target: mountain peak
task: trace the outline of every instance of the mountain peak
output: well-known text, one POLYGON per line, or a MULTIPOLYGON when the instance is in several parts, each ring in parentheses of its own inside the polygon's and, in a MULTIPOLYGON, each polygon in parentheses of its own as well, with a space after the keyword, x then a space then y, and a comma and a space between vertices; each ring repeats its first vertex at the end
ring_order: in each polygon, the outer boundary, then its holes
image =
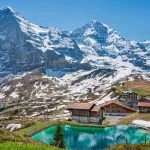
POLYGON ((96 25, 104 26, 104 24, 96 20, 89 20, 89 22, 87 24, 91 26, 98 26, 96 25))
POLYGON ((15 11, 9 6, 5 6, 7 7, 4 7, 0 9, 1 11, 5 11, 13 13, 15 13, 15 11))
MULTIPOLYGON (((8 19, 7 17, 17 17, 17 16, 20 16, 20 14, 15 11, 15 10, 13 10, 10 6, 7 6, 0 9, 0 16, 2 20, 3 18, 7 18, 8 19)), ((10 19, 10 18, 9 19, 10 19)))
POLYGON ((99 22, 96 20, 89 20, 89 24, 95 24, 99 22))
POLYGON ((89 25, 92 27, 95 27, 100 26, 108 29, 108 31, 112 31, 114 29, 108 26, 108 25, 103 23, 96 20, 88 20, 90 21, 86 24, 89 25))
POLYGON ((76 33, 75 32, 77 33, 77 31, 80 35, 81 37, 81 35, 86 36, 96 35, 99 36, 100 34, 100 36, 104 35, 108 36, 106 35, 108 32, 108 26, 105 25, 100 22, 99 22, 96 20, 90 20, 90 21, 80 28, 79 28, 72 33, 76 33))

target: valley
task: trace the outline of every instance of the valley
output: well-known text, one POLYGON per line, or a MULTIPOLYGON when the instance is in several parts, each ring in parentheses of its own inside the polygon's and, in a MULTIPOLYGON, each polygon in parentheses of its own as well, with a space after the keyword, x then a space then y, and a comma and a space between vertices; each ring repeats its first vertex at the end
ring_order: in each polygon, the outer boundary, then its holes
MULTIPOLYGON (((7 150, 13 145, 20 148, 21 144, 29 144, 30 149, 45 149, 49 150, 54 149, 58 149, 51 146, 46 146, 40 142, 30 139, 33 134, 54 125, 79 126, 83 126, 103 129, 104 127, 122 125, 118 127, 119 132, 122 126, 127 125, 143 126, 144 131, 149 130, 150 112, 149 106, 150 88, 150 40, 138 41, 125 39, 118 31, 107 25, 96 20, 90 20, 82 26, 71 31, 63 31, 57 28, 51 27, 45 27, 37 25, 29 21, 16 11, 9 7, 0 8, 0 134, 0 148, 5 145, 7 150), (76 116, 67 108, 69 103, 75 103, 77 106, 93 104, 91 108, 75 108, 76 116), (89 122, 90 118, 96 118, 97 122, 86 123, 86 117, 89 122), (101 109, 101 120, 97 119, 100 112, 101 109), (128 99, 132 104, 131 106, 127 105, 128 99), (132 105, 136 99, 136 106, 132 105), (146 126, 142 123, 146 120, 146 126), (123 98, 124 93, 127 98, 123 98), (139 124, 133 124, 137 121, 139 124), (85 109, 88 113, 84 113, 85 109), (98 113, 93 115, 93 112, 98 113), (5 144, 6 141, 10 143, 5 144), (141 105, 139 106, 140 101, 141 105)), ((142 142, 146 149, 149 145, 145 142, 143 137, 142 142)))

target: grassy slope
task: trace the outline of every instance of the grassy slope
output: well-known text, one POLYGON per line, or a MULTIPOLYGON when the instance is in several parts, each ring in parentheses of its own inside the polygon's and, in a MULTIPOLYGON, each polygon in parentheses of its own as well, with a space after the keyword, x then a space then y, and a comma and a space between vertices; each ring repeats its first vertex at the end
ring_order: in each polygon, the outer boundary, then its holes
POLYGON ((60 150, 60 149, 55 147, 43 145, 39 145, 27 144, 12 142, 7 142, 5 143, 0 143, 0 149, 3 150, 60 150))
POLYGON ((122 118, 121 119, 121 123, 124 124, 128 124, 132 123, 133 120, 141 120, 150 121, 150 113, 133 113, 133 114, 126 116, 122 118))
POLYGON ((17 134, 13 132, 9 132, 9 131, 4 129, 0 129, 0 142, 5 142, 9 141, 13 142, 17 142, 30 143, 34 144, 37 142, 35 142, 31 139, 27 137, 25 137, 21 135, 17 134))
POLYGON ((0 150, 61 150, 57 148, 52 146, 47 146, 44 144, 40 142, 32 140, 30 137, 27 137, 23 136, 20 134, 12 132, 8 132, 10 131, 4 129, 0 129, 0 150))
POLYGON ((144 96, 150 96, 150 81, 146 81, 139 79, 137 79, 133 81, 126 81, 123 86, 120 86, 116 87, 116 92, 119 94, 124 91, 130 89, 131 89, 139 94, 139 95, 144 96))

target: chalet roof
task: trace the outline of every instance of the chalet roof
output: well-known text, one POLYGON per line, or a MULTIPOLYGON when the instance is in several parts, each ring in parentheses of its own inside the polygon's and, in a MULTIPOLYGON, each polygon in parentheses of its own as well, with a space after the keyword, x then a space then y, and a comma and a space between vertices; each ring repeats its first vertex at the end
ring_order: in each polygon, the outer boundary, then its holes
POLYGON ((96 106, 96 104, 90 111, 94 112, 98 112, 101 108, 101 106, 99 105, 96 106))
POLYGON ((112 100, 108 101, 100 106, 103 107, 104 107, 108 105, 115 104, 127 109, 132 111, 136 112, 136 110, 123 104, 116 100, 112 100))
POLYGON ((145 100, 146 101, 150 101, 150 97, 142 97, 138 100, 140 101, 145 100))
POLYGON ((150 107, 150 102, 138 102, 138 106, 141 107, 150 107))
POLYGON ((80 103, 70 103, 67 108, 68 109, 80 109, 85 110, 89 110, 96 104, 88 103, 82 103, 78 102, 80 103))

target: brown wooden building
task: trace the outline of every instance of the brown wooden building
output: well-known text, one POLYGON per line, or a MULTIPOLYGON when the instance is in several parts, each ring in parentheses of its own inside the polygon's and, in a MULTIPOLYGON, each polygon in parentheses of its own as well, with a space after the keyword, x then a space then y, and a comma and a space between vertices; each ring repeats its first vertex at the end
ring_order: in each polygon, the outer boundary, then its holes
POLYGON ((119 115, 123 116, 122 115, 124 116, 129 114, 132 113, 136 112, 136 110, 125 105, 116 100, 112 100, 110 101, 109 101, 101 105, 102 109, 103 107, 104 114, 109 115, 114 115, 121 116, 119 115))
POLYGON ((150 113, 150 100, 149 102, 145 101, 140 101, 139 103, 138 101, 139 112, 142 113, 150 113))
POLYGON ((96 106, 95 104, 89 103, 70 103, 67 108, 71 113, 72 120, 74 120, 81 123, 99 123, 100 121, 103 117, 103 111, 101 107, 102 106, 96 106))

